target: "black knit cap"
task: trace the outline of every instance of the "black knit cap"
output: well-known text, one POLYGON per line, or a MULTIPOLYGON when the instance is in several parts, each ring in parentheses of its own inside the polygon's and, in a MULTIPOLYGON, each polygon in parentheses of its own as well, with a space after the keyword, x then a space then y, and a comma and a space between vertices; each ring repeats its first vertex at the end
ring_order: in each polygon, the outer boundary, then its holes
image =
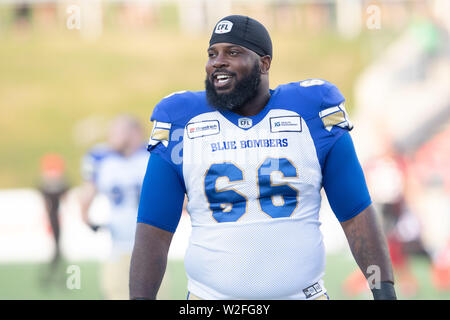
POLYGON ((253 51, 261 56, 269 55, 272 59, 272 44, 270 36, 266 28, 259 22, 247 16, 237 15, 231 15, 221 19, 215 26, 209 43, 210 46, 217 43, 231 43, 242 46, 253 51))

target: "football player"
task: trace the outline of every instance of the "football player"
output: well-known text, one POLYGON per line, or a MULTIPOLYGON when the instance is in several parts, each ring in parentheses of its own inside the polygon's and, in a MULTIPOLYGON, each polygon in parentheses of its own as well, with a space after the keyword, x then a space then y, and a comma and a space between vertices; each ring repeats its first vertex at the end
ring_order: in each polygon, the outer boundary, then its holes
POLYGON ((44 207, 48 217, 49 225, 54 242, 55 248, 49 267, 48 272, 43 278, 43 284, 47 286, 54 280, 56 280, 59 273, 58 270, 62 263, 61 245, 60 240, 61 236, 60 219, 60 215, 61 205, 65 199, 70 187, 66 174, 66 167, 64 159, 62 156, 56 153, 46 153, 40 160, 40 176, 38 188, 44 200, 44 207))
POLYGON ((192 222, 192 232, 185 258, 189 299, 328 299, 323 278, 325 266, 325 250, 320 229, 319 212, 321 201, 320 190, 324 188, 332 208, 343 228, 356 261, 367 278, 375 299, 395 299, 394 281, 386 242, 375 215, 362 171, 349 132, 353 128, 344 106, 344 98, 335 85, 323 80, 315 79, 281 85, 274 89, 269 88, 269 71, 272 59, 272 43, 268 32, 263 25, 250 17, 234 15, 221 19, 213 30, 207 51, 205 91, 174 93, 159 102, 152 113, 153 129, 148 148, 151 154, 142 188, 137 228, 130 273, 130 298, 135 299, 155 299, 165 271, 168 250, 179 220, 185 193, 188 199, 187 208, 192 222))
POLYGON ((128 299, 128 277, 131 254, 133 246, 140 189, 149 155, 143 143, 143 131, 138 120, 128 115, 119 115, 112 121, 109 131, 107 143, 94 146, 84 157, 82 161, 82 172, 84 183, 80 191, 81 208, 83 219, 95 232, 100 226, 91 224, 89 218, 89 209, 96 195, 101 194, 106 196, 110 207, 109 222, 105 226, 110 232, 112 243, 112 250, 110 258, 106 262, 102 271, 102 287, 106 299, 128 299))

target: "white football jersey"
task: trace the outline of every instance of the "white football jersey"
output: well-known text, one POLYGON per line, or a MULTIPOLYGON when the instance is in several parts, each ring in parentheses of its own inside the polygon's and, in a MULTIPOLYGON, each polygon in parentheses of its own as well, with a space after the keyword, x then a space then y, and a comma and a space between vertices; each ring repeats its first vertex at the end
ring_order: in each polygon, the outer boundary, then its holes
POLYGON ((137 213, 141 188, 149 156, 145 148, 141 148, 133 154, 127 157, 120 154, 103 145, 98 145, 89 151, 84 157, 82 163, 82 173, 85 180, 92 181, 95 185, 99 194, 105 195, 108 199, 110 211, 108 227, 110 231, 113 244, 113 250, 120 252, 131 252, 133 247, 136 224, 137 213))
POLYGON ((321 168, 329 148, 344 131, 351 128, 343 105, 344 99, 336 87, 322 80, 316 82, 292 83, 271 90, 271 97, 265 108, 257 116, 243 117, 228 111, 218 111, 207 104, 204 92, 185 92, 172 95, 164 99, 156 106, 152 116, 154 126, 149 145, 150 152, 159 154, 176 169, 186 188, 188 203, 187 207, 192 223, 192 232, 185 258, 185 266, 188 278, 188 291, 204 299, 314 299, 326 292, 322 279, 325 265, 325 251, 320 230, 319 211, 321 202, 322 174, 321 168))

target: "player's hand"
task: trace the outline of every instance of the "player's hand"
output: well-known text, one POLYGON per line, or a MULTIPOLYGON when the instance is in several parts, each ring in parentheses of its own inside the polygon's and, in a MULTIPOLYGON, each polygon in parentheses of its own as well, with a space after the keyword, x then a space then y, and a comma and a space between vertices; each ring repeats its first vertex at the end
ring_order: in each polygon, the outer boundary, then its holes
POLYGON ((371 289, 371 290, 373 294, 374 300, 397 300, 395 289, 393 283, 387 281, 383 281, 377 284, 379 285, 375 287, 377 288, 371 289))
POLYGON ((92 230, 95 232, 97 232, 101 227, 100 225, 94 224, 89 223, 88 225, 91 229, 92 230))

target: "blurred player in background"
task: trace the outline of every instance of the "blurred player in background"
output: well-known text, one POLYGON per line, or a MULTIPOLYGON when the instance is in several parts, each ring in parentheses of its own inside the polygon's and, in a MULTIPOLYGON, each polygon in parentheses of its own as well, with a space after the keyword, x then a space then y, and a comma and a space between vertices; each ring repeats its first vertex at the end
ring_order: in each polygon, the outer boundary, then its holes
POLYGON ((50 267, 47 274, 43 278, 44 285, 47 285, 56 278, 58 274, 57 270, 61 262, 60 237, 60 223, 59 214, 61 202, 69 189, 69 185, 66 178, 65 171, 65 163, 63 158, 59 155, 55 153, 50 153, 43 156, 40 160, 40 179, 38 189, 42 195, 45 203, 45 208, 49 221, 49 225, 53 240, 54 240, 54 253, 50 263, 50 267))
POLYGON ((17 27, 19 29, 24 29, 30 26, 32 18, 32 9, 30 3, 28 3, 24 1, 18 1, 15 5, 14 15, 14 19, 17 27))
POLYGON ((107 143, 95 146, 85 155, 82 164, 82 171, 84 183, 80 191, 81 208, 84 221, 95 231, 100 227, 89 222, 89 208, 97 194, 104 194, 110 203, 110 220, 106 226, 110 232, 112 241, 112 255, 103 268, 101 277, 104 294, 106 299, 128 299, 128 279, 130 258, 134 240, 138 205, 141 186, 149 156, 143 143, 143 130, 139 122, 135 117, 128 115, 120 115, 113 120, 110 126, 107 143))

